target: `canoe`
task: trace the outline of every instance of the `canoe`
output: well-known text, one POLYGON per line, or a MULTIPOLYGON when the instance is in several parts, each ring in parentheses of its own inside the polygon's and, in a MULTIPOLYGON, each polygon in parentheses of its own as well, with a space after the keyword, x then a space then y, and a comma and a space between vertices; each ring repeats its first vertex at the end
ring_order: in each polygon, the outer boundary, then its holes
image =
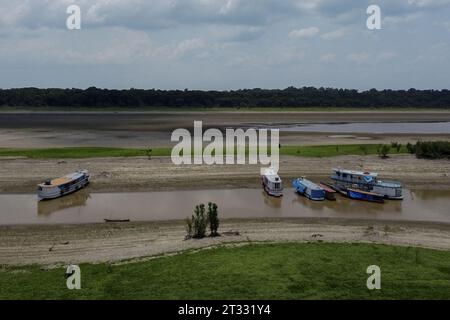
POLYGON ((130 219, 105 219, 103 220, 107 223, 117 223, 130 222, 130 219))

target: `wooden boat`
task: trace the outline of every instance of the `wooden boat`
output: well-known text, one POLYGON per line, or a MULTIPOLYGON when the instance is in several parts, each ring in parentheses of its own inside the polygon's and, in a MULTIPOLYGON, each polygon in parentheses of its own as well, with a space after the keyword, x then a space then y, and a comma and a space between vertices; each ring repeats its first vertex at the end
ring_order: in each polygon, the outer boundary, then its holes
POLYGON ((267 169, 262 177, 262 185, 267 194, 271 196, 277 197, 281 197, 283 194, 283 186, 281 178, 279 177, 277 173, 270 169, 267 169))
POLYGON ((81 170, 62 177, 50 180, 50 179, 38 185, 37 193, 40 200, 45 199, 51 199, 58 198, 63 196, 74 192, 83 188, 90 183, 90 173, 86 170, 81 170))
POLYGON ((337 191, 327 185, 321 182, 320 181, 319 185, 325 192, 325 198, 328 200, 332 201, 336 201, 336 197, 335 196, 336 192, 337 191))
POLYGON ((311 200, 317 201, 321 201, 325 200, 325 192, 321 187, 314 183, 302 177, 302 178, 295 179, 292 183, 294 188, 295 188, 297 193, 304 195, 306 197, 311 200))
POLYGON ((390 199, 399 200, 403 199, 402 188, 402 184, 396 181, 392 181, 380 180, 377 173, 365 171, 357 171, 341 169, 333 169, 333 172, 330 178, 336 182, 334 183, 350 188, 354 186, 359 190, 368 191, 382 195, 385 198, 390 199))
POLYGON ((347 191, 347 196, 351 199, 367 201, 371 202, 384 203, 384 196, 376 193, 361 190, 357 189, 348 188, 347 191))
POLYGON ((121 223, 130 222, 130 219, 105 219, 103 220, 107 223, 121 223))

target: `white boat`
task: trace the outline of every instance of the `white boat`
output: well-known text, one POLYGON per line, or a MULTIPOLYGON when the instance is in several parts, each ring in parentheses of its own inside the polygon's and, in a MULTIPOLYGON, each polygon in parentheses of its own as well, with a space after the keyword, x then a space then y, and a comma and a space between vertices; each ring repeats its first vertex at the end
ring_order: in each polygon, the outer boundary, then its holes
POLYGON ((281 197, 283 194, 283 184, 281 179, 277 173, 270 169, 267 169, 263 175, 262 178, 262 184, 265 191, 270 195, 276 197, 281 197))
POLYGON ((39 199, 52 199, 60 197, 74 192, 84 187, 89 184, 90 178, 90 173, 86 170, 82 170, 69 174, 59 178, 48 180, 38 185, 38 191, 37 191, 39 199))
POLYGON ((388 199, 392 199, 399 200, 403 199, 402 189, 402 185, 400 182, 392 181, 387 181, 378 179, 378 173, 370 172, 355 171, 351 170, 333 169, 333 173, 331 177, 335 182, 337 186, 343 186, 349 188, 355 188, 355 187, 364 191, 367 191, 379 194, 388 199))

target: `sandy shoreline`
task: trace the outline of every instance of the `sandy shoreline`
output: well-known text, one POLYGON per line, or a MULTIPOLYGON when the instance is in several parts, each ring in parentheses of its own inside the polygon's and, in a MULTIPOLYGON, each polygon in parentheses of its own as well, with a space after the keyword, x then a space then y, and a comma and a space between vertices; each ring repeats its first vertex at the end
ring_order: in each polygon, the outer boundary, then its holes
MULTIPOLYGON (((48 178, 63 175, 83 167, 91 171, 93 180, 89 190, 93 192, 127 192, 185 190, 197 189, 260 188, 259 166, 241 165, 207 166, 177 166, 172 163, 170 157, 154 157, 150 160, 145 157, 135 157, 131 158, 104 158, 51 160, 15 159, 6 159, 0 160, 0 193, 35 193, 36 184, 48 178)), ((408 188, 435 189, 450 189, 450 161, 444 160, 428 160, 418 159, 411 155, 395 155, 388 159, 381 159, 376 156, 343 156, 328 158, 313 158, 286 156, 281 156, 280 162, 280 175, 287 181, 295 177, 306 176, 315 180, 328 179, 332 168, 339 167, 369 170, 382 173, 383 178, 399 180, 408 188)))
POLYGON ((231 243, 274 242, 309 242, 374 243, 407 246, 414 246, 444 250, 450 250, 450 224, 396 222, 324 219, 298 219, 268 220, 260 219, 258 220, 229 220, 223 221, 220 229, 223 235, 217 238, 207 238, 200 240, 184 240, 185 232, 184 223, 180 221, 162 222, 149 222, 122 224, 58 225, 48 226, 18 226, 0 227, 0 265, 21 265, 36 264, 48 266, 57 264, 115 262, 177 252, 184 250, 204 248, 216 245, 231 243), (226 235, 227 230, 240 233, 226 235))

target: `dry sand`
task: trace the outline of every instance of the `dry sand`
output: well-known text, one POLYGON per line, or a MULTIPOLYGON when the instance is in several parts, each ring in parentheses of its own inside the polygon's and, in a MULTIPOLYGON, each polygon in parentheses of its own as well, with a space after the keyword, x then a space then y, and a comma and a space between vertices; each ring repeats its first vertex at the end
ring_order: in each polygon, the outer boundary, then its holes
POLYGON ((221 237, 198 240, 184 240, 185 227, 183 222, 165 222, 98 224, 69 226, 0 227, 0 265, 14 265, 33 264, 48 265, 78 263, 118 262, 127 259, 138 259, 158 255, 179 252, 183 250, 203 248, 221 244, 261 242, 313 242, 318 241, 348 243, 376 243, 407 246, 417 246, 450 251, 450 225, 424 223, 349 221, 325 219, 288 219, 286 220, 232 220, 222 222, 220 230, 224 233, 221 237), (227 231, 239 232, 239 234, 226 235, 227 231))
MULTIPOLYGON (((177 166, 172 163, 170 157, 154 157, 150 160, 145 157, 133 157, 131 158, 107 158, 48 160, 16 159, 6 159, 0 160, 0 192, 8 193, 27 192, 35 192, 36 184, 41 182, 47 178, 56 177, 81 168, 86 168, 92 173, 93 181, 90 188, 94 192, 122 192, 202 189, 217 188, 221 189, 230 188, 257 188, 260 184, 259 173, 260 167, 247 165, 200 166, 177 166)), ((418 159, 410 155, 395 155, 390 158, 383 160, 376 156, 342 156, 330 158, 309 158, 289 156, 282 156, 280 160, 280 174, 287 181, 295 177, 304 176, 317 180, 326 179, 330 176, 332 168, 337 167, 369 170, 382 173, 383 178, 394 179, 402 181, 406 187, 426 189, 435 188, 450 188, 450 160, 428 160, 418 159)))

